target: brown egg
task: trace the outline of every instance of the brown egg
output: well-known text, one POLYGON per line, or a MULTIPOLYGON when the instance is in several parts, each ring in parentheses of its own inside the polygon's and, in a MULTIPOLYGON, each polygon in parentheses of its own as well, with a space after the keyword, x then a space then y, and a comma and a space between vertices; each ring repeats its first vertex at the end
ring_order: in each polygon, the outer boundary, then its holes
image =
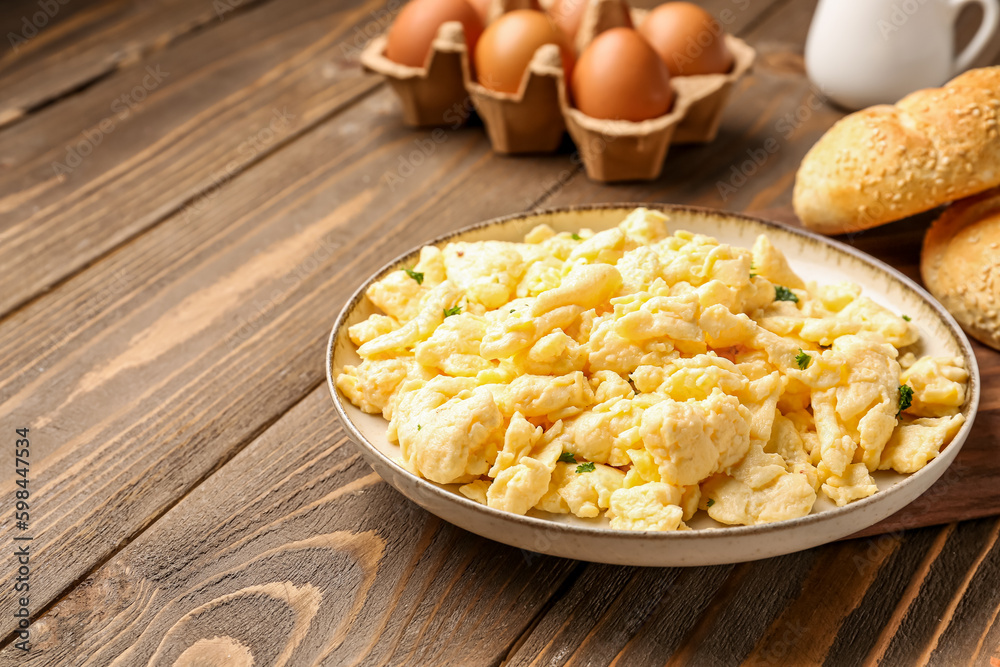
POLYGON ((588 0, 555 0, 547 12, 555 23, 563 32, 570 41, 574 40, 580 26, 584 14, 588 4, 588 0))
POLYGON ((431 51, 431 46, 441 25, 449 21, 459 21, 463 26, 468 52, 472 54, 483 30, 483 24, 476 11, 466 0, 413 0, 403 8, 389 30, 385 55, 389 60, 414 67, 425 67, 431 51))
POLYGON ((482 22, 483 26, 487 25, 489 20, 489 11, 492 4, 492 0, 468 0, 468 1, 476 11, 482 22))
MULTIPOLYGON (((591 0, 554 0, 552 6, 548 9, 548 13, 555 23, 567 36, 571 44, 575 40, 591 0)), ((617 17, 624 20, 624 27, 633 27, 627 4, 622 0, 621 14, 617 17)), ((616 14, 613 9, 612 15, 616 14)))
POLYGON ((527 9, 512 11, 500 17, 486 28, 477 44, 474 61, 479 83, 486 88, 500 92, 517 93, 529 64, 537 49, 544 44, 554 44, 559 45, 564 69, 568 78, 573 66, 574 56, 566 38, 547 15, 540 11, 527 9))
MULTIPOLYGON (((468 0, 473 6, 479 14, 482 20, 484 26, 488 25, 490 21, 490 12, 495 0, 468 0)), ((542 9, 537 0, 527 0, 527 7, 520 7, 542 11, 542 9)), ((519 4, 524 4, 524 2, 520 2, 519 4)))
POLYGON ((726 73, 732 68, 734 59, 725 43, 723 29, 709 13, 696 5, 686 2, 668 2, 653 9, 639 27, 639 31, 653 47, 667 65, 672 76, 726 73))
POLYGON ((662 116, 670 110, 674 96, 667 67, 652 48, 636 30, 622 27, 601 32, 582 53, 573 71, 571 89, 575 104, 583 113, 594 118, 625 120, 637 122, 662 116))

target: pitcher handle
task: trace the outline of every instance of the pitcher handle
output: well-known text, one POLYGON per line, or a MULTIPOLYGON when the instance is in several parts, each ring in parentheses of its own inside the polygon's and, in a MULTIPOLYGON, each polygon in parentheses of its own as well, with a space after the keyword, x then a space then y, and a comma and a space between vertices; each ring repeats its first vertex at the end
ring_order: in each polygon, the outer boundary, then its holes
POLYGON ((950 0, 956 15, 964 5, 974 2, 979 4, 983 10, 983 16, 981 24, 974 37, 966 47, 958 56, 955 62, 955 74, 959 73, 967 69, 985 48, 995 33, 1000 22, 1000 0, 950 0))

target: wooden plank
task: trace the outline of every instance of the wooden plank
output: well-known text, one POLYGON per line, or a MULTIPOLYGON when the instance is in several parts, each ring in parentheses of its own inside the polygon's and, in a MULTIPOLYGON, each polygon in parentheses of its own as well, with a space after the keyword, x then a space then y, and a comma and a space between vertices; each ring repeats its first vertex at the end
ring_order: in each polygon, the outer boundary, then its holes
POLYGON ((982 520, 952 525, 936 532, 935 543, 929 555, 912 574, 884 577, 881 587, 873 587, 867 594, 867 603, 848 619, 841 630, 844 640, 830 656, 859 665, 866 652, 866 664, 916 664, 926 647, 952 599, 962 595, 962 583, 986 544, 995 522, 982 520), (870 636, 872 627, 880 629, 879 641, 872 647, 853 639, 857 636, 870 636), (906 585, 902 597, 896 594, 906 585), (893 601, 892 607, 886 603, 888 598, 893 601), (893 611, 893 616, 888 616, 886 609, 893 611))
POLYGON ((313 392, 142 535, 33 625, 34 644, 26 657, 10 644, 0 654, 0 664, 43 665, 175 664, 232 664, 245 651, 257 665, 283 664, 402 664, 465 664, 474 655, 476 664, 494 664, 572 569, 575 562, 526 553, 479 538, 436 519, 402 497, 376 476, 338 426, 325 386, 313 392), (229 662, 212 662, 212 650, 222 647, 232 651, 229 662))
POLYGON ((997 585, 1000 572, 1000 519, 990 520, 990 533, 975 561, 962 582, 957 593, 943 613, 925 652, 921 657, 934 664, 958 664, 976 659, 982 664, 995 662, 1000 656, 1000 644, 996 627, 1000 602, 1000 589, 997 585), (992 636, 992 644, 985 643, 992 636))
POLYGON ((132 62, 194 30, 229 19, 257 4, 262 0, 224 1, 218 4, 208 0, 105 0, 90 3, 73 0, 19 0, 14 7, 5 8, 2 22, 4 47, 0 61, 0 90, 5 91, 0 103, 0 127, 19 120, 32 110, 93 82, 120 67, 132 62))
POLYGON ((659 664, 921 664, 931 654, 931 664, 965 664, 978 657, 993 655, 999 597, 990 582, 1000 564, 996 541, 996 519, 963 524, 959 527, 930 528, 837 543, 805 552, 727 568, 635 569, 588 565, 570 581, 569 590, 542 616, 505 665, 659 664), (902 620, 885 639, 892 651, 879 644, 881 631, 894 616, 902 620), (720 570, 729 575, 724 584, 705 585, 705 578, 720 570), (608 599, 619 605, 612 612, 608 599))
MULTIPOLYGON (((616 655, 626 664, 633 664, 633 656, 620 654, 624 644, 636 633, 646 633, 666 655, 672 651, 708 605, 717 591, 727 580, 734 566, 667 570, 650 568, 633 568, 581 563, 579 572, 567 580, 568 588, 563 595, 556 598, 539 622, 508 658, 504 665, 553 664, 574 660, 571 656, 579 653, 595 664, 609 664, 616 655), (589 618, 587 623, 576 622, 580 618, 589 618), (647 633, 647 628, 654 625, 655 631, 647 633)), ((650 661, 637 660, 634 664, 646 664, 650 661)))
POLYGON ((1 64, 12 60, 40 33, 54 28, 80 11, 86 10, 93 4, 85 1, 59 4, 57 0, 58 9, 46 3, 44 8, 39 6, 39 0, 7 0, 0 5, 0 72, 7 68, 1 64))
MULTIPOLYGON (((246 173, 188 216, 175 216, 0 323, 0 431, 27 424, 34 433, 32 479, 39 509, 32 519, 38 586, 32 598, 37 610, 150 523, 322 380, 323 347, 331 322, 350 290, 386 260, 422 239, 491 215, 517 211, 565 157, 526 161, 512 174, 509 160, 491 155, 479 129, 429 135, 437 140, 422 139, 400 126, 389 89, 383 89, 246 173), (475 183, 495 184, 471 197, 475 183), (406 173, 390 186, 388 175, 406 173)), ((0 593, 0 610, 11 610, 13 592, 0 593)), ((7 499, 14 480, 4 479, 0 492, 7 499)), ((11 537, 11 525, 2 525, 0 539, 11 537)), ((0 571, 10 575, 11 562, 3 562, 0 571)))
POLYGON ((488 216, 519 210, 543 194, 542 184, 565 167, 564 154, 523 162, 512 176, 508 159, 490 155, 480 129, 417 135, 399 126, 395 102, 384 90, 245 175, 186 216, 176 216, 18 312, 0 327, 0 367, 6 369, 0 424, 27 414, 36 430, 74 434, 63 440, 43 436, 37 446, 42 501, 54 508, 35 524, 37 549, 45 562, 61 564, 39 575, 41 606, 143 527, 322 378, 315 363, 337 302, 383 259, 411 246, 415 240, 488 216), (93 469, 105 465, 98 480, 70 479, 64 471, 93 469), (475 181, 498 184, 470 202, 466 192, 475 181), (247 405, 242 393, 248 385, 267 387, 247 405), (293 331, 275 338, 275 329, 289 326, 293 331), (397 233, 404 224, 420 235, 397 233), (42 347, 25 343, 40 336, 42 347))
MULTIPOLYGON (((537 200, 565 171, 566 157, 512 162, 488 156, 476 131, 448 134, 390 197, 380 176, 371 200, 362 176, 394 173, 428 135, 406 133, 393 125, 389 98, 381 91, 344 116, 276 155, 222 190, 185 226, 173 218, 0 324, 0 367, 15 374, 0 390, 17 401, 14 416, 44 414, 45 494, 46 527, 62 518, 72 550, 51 544, 40 561, 75 567, 80 554, 113 553, 123 516, 158 516, 159 509, 136 502, 144 492, 178 496, 255 434, 319 380, 314 362, 333 311, 350 288, 386 257, 440 231, 537 200), (92 466, 87 457, 112 465, 96 491, 55 471, 92 466), (343 121, 364 138, 358 146, 337 133, 343 121), (468 201, 469 184, 491 182, 479 200, 468 201), (273 250, 278 266, 248 261, 273 250), (338 156, 335 169, 314 153, 338 156), (119 486, 138 492, 101 497, 119 486), (84 358, 94 367, 90 377, 80 366, 84 358), (80 517, 76 526, 66 520, 72 510, 80 517), (90 506, 103 501, 111 506, 106 512, 90 506), (142 460, 137 444, 154 456, 142 460), (111 417, 88 414, 97 406, 111 417)), ((517 643, 511 661, 529 659, 540 645, 549 664, 586 663, 594 650, 607 659, 618 646, 619 664, 647 664, 676 653, 702 662, 756 654, 771 662, 799 647, 829 642, 831 629, 818 622, 805 635, 782 625, 785 605, 801 589, 811 596, 798 609, 826 600, 810 582, 859 555, 873 563, 836 593, 837 610, 861 609, 887 563, 921 563, 934 545, 908 535, 885 551, 874 541, 853 541, 793 556, 731 568, 673 571, 583 566, 552 559, 536 570, 515 552, 428 520, 418 535, 411 524, 427 518, 376 482, 342 494, 313 514, 313 507, 369 472, 323 437, 330 416, 313 420, 306 413, 327 401, 321 386, 310 399, 230 462, 56 606, 36 625, 50 662, 94 652, 96 665, 134 644, 135 663, 162 644, 167 657, 204 658, 211 648, 234 648, 224 637, 242 642, 263 665, 289 644, 246 634, 262 617, 279 629, 295 630, 292 614, 310 615, 311 585, 323 595, 307 632, 293 632, 295 658, 317 656, 340 629, 347 635, 331 665, 367 654, 372 662, 497 663, 497 647, 517 643), (373 585, 404 592, 384 617, 385 588, 359 603, 352 595, 377 549, 363 541, 301 546, 303 540, 346 526, 359 533, 359 521, 340 521, 391 503, 397 514, 370 524, 400 556, 373 585), (368 653, 348 652, 349 641, 378 644, 368 653), (336 623, 357 608, 355 633, 336 623), (535 623, 530 620, 550 594, 556 601, 535 623), (431 564, 413 583, 393 573, 422 569, 431 564), (332 594, 330 571, 347 572, 332 594), (197 536, 220 537, 198 552, 197 536), (286 461, 282 443, 305 458, 286 461), (226 576, 226 564, 248 575, 226 576), (521 628, 532 630, 513 643, 521 628), (301 580, 287 574, 303 568, 301 580)), ((952 614, 956 619, 972 615, 989 638, 988 595, 952 614)), ((995 557, 987 551, 977 570, 979 587, 989 580, 995 557)), ((964 633, 940 644, 959 648, 948 657, 965 655, 970 640, 964 633)), ((73 579, 49 568, 43 578, 73 579)), ((0 660, 21 659, 8 646, 0 660)), ((899 576, 899 567, 886 567, 886 576, 899 576)))
POLYGON ((293 0, 261 6, 126 68, 65 103, 52 106, 0 134, 9 170, 0 172, 0 262, 6 269, 0 277, 0 314, 71 274, 187 203, 204 205, 196 196, 211 192, 251 163, 259 161, 342 106, 379 85, 378 78, 362 74, 356 62, 343 60, 355 38, 354 26, 373 22, 371 13, 383 0, 348 0, 340 4, 293 0))

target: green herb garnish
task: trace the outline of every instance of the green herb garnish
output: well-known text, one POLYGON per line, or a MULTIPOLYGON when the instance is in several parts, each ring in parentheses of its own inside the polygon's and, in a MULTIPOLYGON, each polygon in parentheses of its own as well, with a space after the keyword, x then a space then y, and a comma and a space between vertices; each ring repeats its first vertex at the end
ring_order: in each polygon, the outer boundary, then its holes
POLYGON ((901 412, 909 408, 912 403, 913 389, 907 385, 900 385, 899 394, 899 398, 897 418, 901 412))
POLYGON ((795 358, 795 360, 799 368, 802 370, 806 369, 808 365, 811 360, 811 356, 805 352, 800 348, 798 353, 795 358))
POLYGON ((909 322, 911 321, 911 317, 905 314, 904 314, 900 317, 906 321, 909 322))
POLYGON ((408 268, 404 268, 405 273, 411 278, 416 281, 417 285, 422 285, 424 277, 424 273, 414 271, 408 268))
POLYGON ((576 460, 574 454, 570 452, 562 452, 558 460, 561 462, 570 463, 576 463, 576 460))
POLYGON ((789 288, 775 284, 775 301, 788 301, 798 303, 799 299, 789 288))
POLYGON ((443 310, 444 317, 446 318, 453 315, 457 315, 461 313, 461 306, 457 305, 443 310))
POLYGON ((706 502, 707 507, 711 507, 715 504, 715 500, 713 499, 708 499, 707 504, 706 502))
POLYGON ((576 473, 581 473, 592 472, 595 468, 595 464, 592 462, 586 462, 576 467, 576 473))
POLYGON ((421 430, 422 426, 418 424, 417 429, 419 431, 421 430))
POLYGON ((572 239, 577 241, 581 240, 581 236, 580 235, 576 233, 572 233, 571 236, 572 239))

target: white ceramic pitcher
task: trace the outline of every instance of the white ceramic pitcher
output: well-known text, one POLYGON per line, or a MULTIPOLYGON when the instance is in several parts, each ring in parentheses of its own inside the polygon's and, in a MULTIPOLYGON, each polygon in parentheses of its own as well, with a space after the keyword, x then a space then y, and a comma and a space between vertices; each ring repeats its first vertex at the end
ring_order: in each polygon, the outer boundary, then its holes
POLYGON ((893 103, 914 90, 938 86, 970 66, 996 32, 1000 15, 1000 0, 820 0, 808 34, 805 57, 809 77, 824 95, 844 107, 857 109, 880 103, 893 103), (954 34, 955 22, 962 7, 971 1, 980 4, 983 10, 983 20, 975 36, 961 54, 955 55, 954 34))

